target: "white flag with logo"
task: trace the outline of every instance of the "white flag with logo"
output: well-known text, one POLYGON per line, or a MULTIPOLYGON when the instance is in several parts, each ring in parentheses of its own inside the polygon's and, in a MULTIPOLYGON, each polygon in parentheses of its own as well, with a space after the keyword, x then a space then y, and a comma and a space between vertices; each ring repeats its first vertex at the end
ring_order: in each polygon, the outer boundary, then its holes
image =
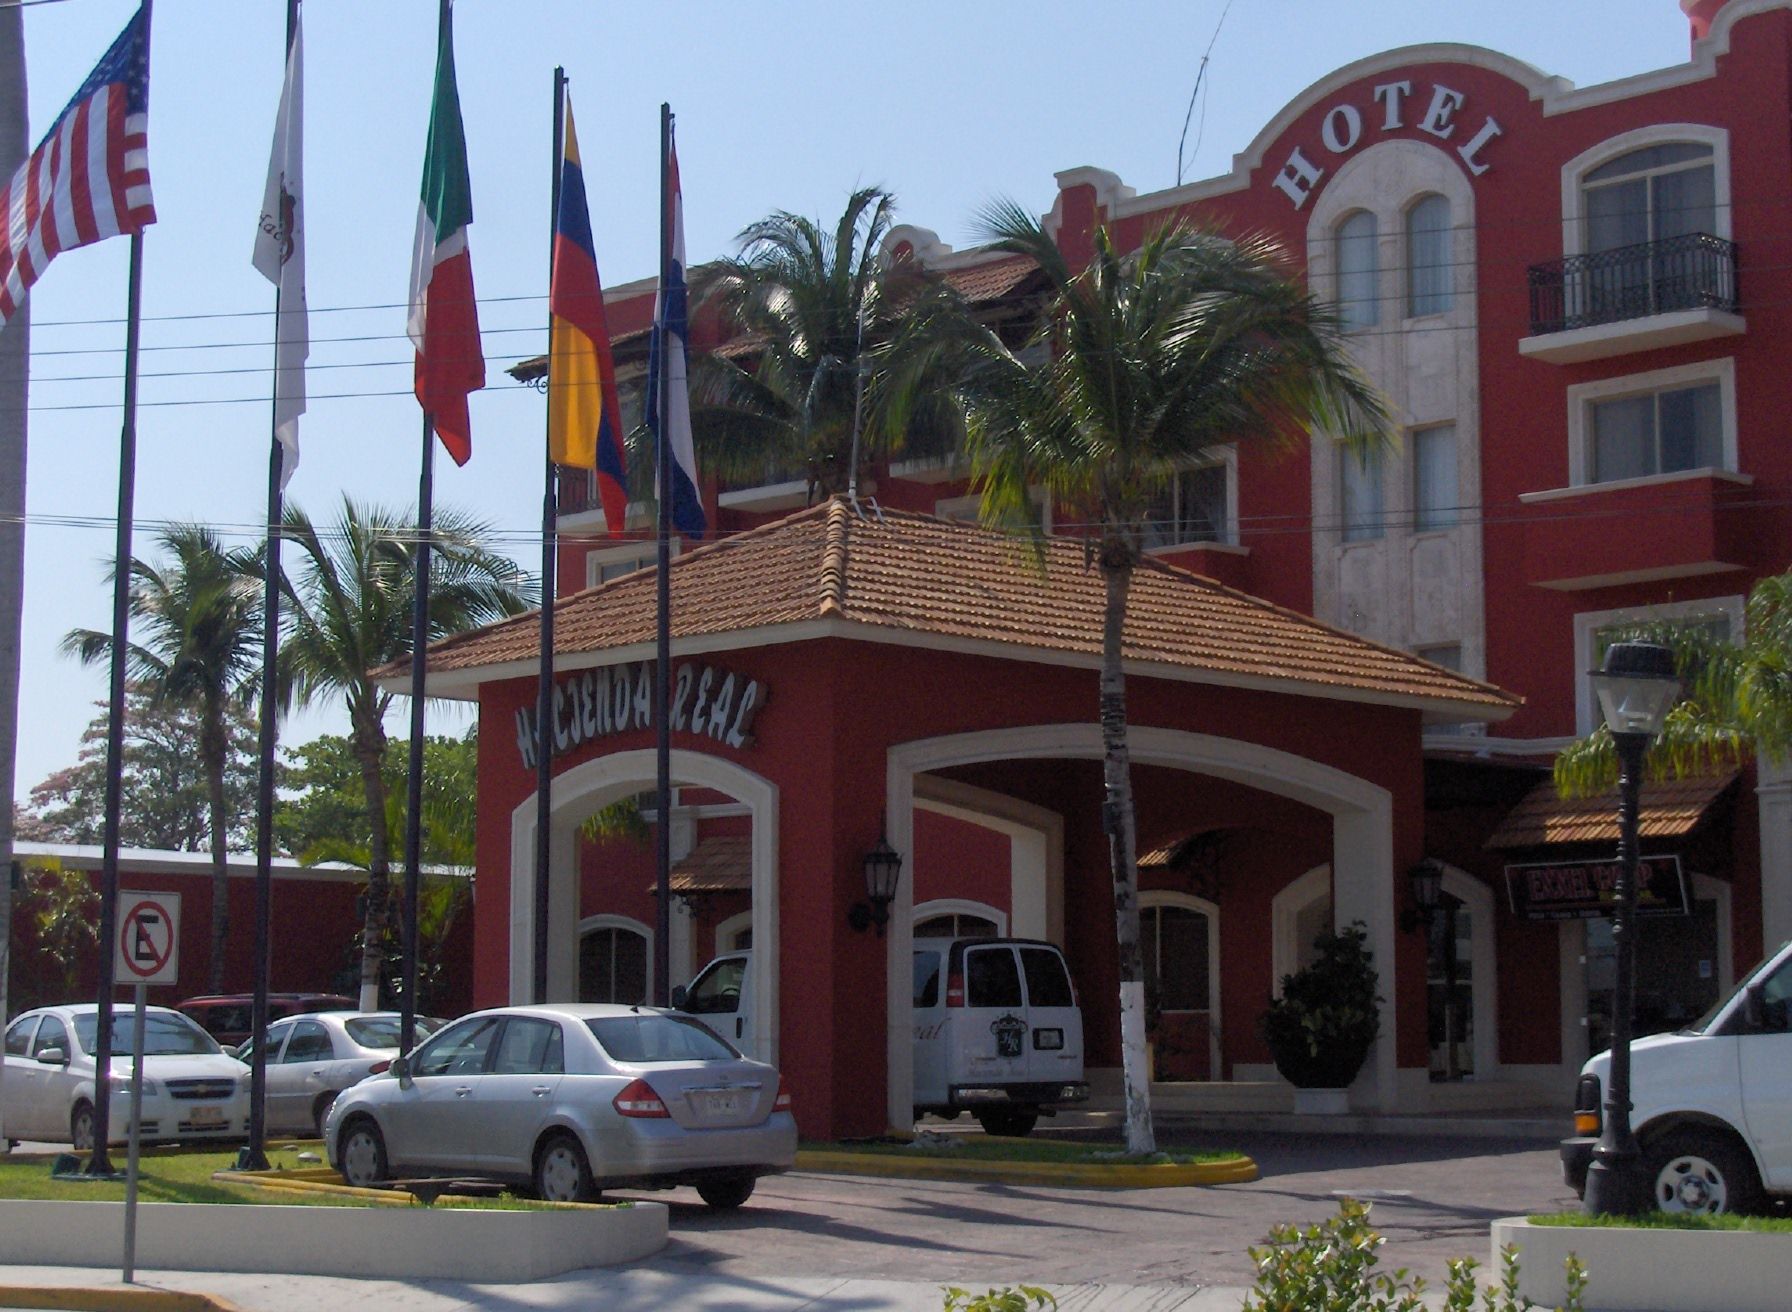
POLYGON ((298 419, 305 409, 305 363, 309 350, 305 279, 303 188, 302 35, 295 24, 278 112, 264 200, 253 255, 253 266, 279 288, 279 308, 276 335, 274 410, 275 434, 283 448, 281 484, 283 490, 298 464, 298 419))

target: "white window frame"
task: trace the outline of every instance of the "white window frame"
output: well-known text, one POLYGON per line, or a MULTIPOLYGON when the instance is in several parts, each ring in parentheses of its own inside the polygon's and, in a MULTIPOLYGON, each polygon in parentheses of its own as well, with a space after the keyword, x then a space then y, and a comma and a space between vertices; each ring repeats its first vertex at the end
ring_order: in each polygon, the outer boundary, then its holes
POLYGON ((1582 180, 1587 173, 1627 153, 1653 145, 1684 143, 1708 145, 1712 151, 1715 236, 1728 240, 1732 238, 1732 216, 1729 135, 1727 129, 1694 123, 1665 123, 1646 126, 1608 138, 1564 163, 1561 170, 1561 184, 1564 255, 1570 257, 1585 253, 1585 230, 1582 180))
POLYGON ((973 915, 990 921, 995 925, 998 938, 1008 936, 1010 923, 1008 913, 990 904, 967 899, 946 898, 932 900, 914 905, 911 918, 911 927, 936 916, 947 915, 973 915))
POLYGON ((1594 648, 1597 633, 1614 626, 1662 621, 1724 618, 1729 621, 1731 642, 1741 642, 1745 625, 1745 599, 1741 594, 1689 601, 1576 613, 1573 618, 1575 710, 1577 733, 1583 736, 1593 731, 1602 720, 1586 673, 1594 668, 1594 648))
MULTIPOLYGON (((1218 1079, 1221 1071, 1221 1019, 1219 907, 1214 902, 1189 894, 1166 890, 1152 890, 1139 893, 1139 911, 1155 907, 1171 907, 1197 912, 1206 916, 1208 936, 1207 950, 1208 962, 1209 1071, 1210 1078, 1218 1079)), ((1164 1009, 1167 1015, 1195 1015, 1195 1011, 1164 1009)))
MULTIPOLYGON (((638 568, 648 568, 654 561, 657 554, 657 542, 651 540, 590 550, 586 552, 585 563, 586 588, 599 587, 599 574, 602 566, 615 562, 631 560, 639 562, 638 568)), ((675 558, 680 554, 681 538, 673 535, 669 543, 671 557, 675 558)))
POLYGON ((1459 426, 1453 419, 1410 427, 1407 431, 1408 473, 1408 490, 1411 513, 1411 532, 1416 535, 1446 533, 1461 527, 1467 509, 1461 492, 1462 470, 1461 435, 1459 426), (1444 429, 1450 430, 1455 485, 1454 496, 1448 505, 1437 509, 1451 517, 1448 523, 1420 526, 1420 510, 1419 445, 1421 436, 1444 429))
POLYGON ((645 980, 646 1001, 652 998, 655 965, 654 960, 655 938, 653 930, 643 922, 629 917, 613 914, 599 914, 582 918, 578 924, 575 945, 575 992, 577 988, 577 973, 578 951, 587 935, 596 931, 608 929, 626 930, 642 938, 644 942, 645 980))
POLYGON ((1381 446, 1370 446, 1360 453, 1339 442, 1336 446, 1337 508, 1337 532, 1340 545, 1348 547, 1356 544, 1383 541, 1390 537, 1387 485, 1389 462, 1381 446), (1352 463, 1364 468, 1364 476, 1373 475, 1377 508, 1374 514, 1363 521, 1364 532, 1353 534, 1351 513, 1347 500, 1351 477, 1349 467, 1352 463))
POLYGON ((1223 467, 1225 480, 1225 522, 1223 534, 1217 539, 1190 540, 1146 548, 1146 555, 1218 546, 1238 546, 1238 452, 1236 442, 1212 449, 1205 457, 1191 461, 1173 474, 1173 497, 1180 503, 1180 480, 1183 473, 1204 468, 1223 467))
POLYGON ((1347 335, 1374 330, 1381 326, 1382 295, 1381 222, 1377 211, 1366 207, 1357 207, 1340 216, 1333 225, 1330 231, 1334 300, 1339 313, 1340 330, 1347 335), (1372 260, 1368 275, 1369 297, 1365 298, 1352 297, 1347 307, 1344 294, 1345 269, 1342 255, 1346 238, 1343 228, 1365 216, 1372 230, 1364 245, 1372 260))
POLYGON ((1720 358, 1573 385, 1566 389, 1570 486, 1604 489, 1637 486, 1682 479, 1703 472, 1699 470, 1673 471, 1629 479, 1593 482, 1593 436, 1591 415, 1594 402, 1666 391, 1716 382, 1719 388, 1721 464, 1716 472, 1739 473, 1734 357, 1720 358))

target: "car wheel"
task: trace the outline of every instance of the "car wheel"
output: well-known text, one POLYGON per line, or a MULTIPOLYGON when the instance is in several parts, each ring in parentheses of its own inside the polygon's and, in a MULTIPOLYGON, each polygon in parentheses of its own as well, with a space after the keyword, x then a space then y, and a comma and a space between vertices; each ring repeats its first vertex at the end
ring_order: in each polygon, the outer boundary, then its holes
POLYGON ((756 1184, 755 1178, 747 1175, 740 1175, 701 1183, 696 1186, 697 1192, 707 1206, 717 1211, 737 1209, 751 1197, 756 1184))
POLYGON ((994 1136, 1023 1137, 1029 1134, 1037 1123, 1038 1115, 1036 1111, 1019 1108, 993 1108, 975 1112, 975 1116, 985 1133, 994 1136))
POLYGON ((83 1100, 76 1103, 71 1113, 70 1128, 70 1142, 75 1152, 91 1152, 95 1145, 95 1124, 94 1109, 91 1103, 83 1100))
POLYGON ((1667 1134, 1644 1150, 1644 1170, 1652 1186, 1653 1206, 1665 1213, 1694 1214, 1743 1213, 1754 1210, 1759 1200, 1759 1186, 1752 1161, 1741 1147, 1722 1135, 1705 1130, 1679 1130, 1667 1134))
POLYGON ((313 1105, 312 1115, 316 1138, 321 1140, 324 1136, 324 1127, 329 1113, 338 1094, 334 1090, 319 1095, 313 1105))
POLYGON ((591 1173, 584 1150, 576 1138, 569 1134, 561 1133, 548 1137, 537 1151, 534 1172, 534 1186, 537 1196, 543 1201, 564 1203, 589 1201, 595 1194, 591 1173))
POLYGON ((364 1116, 353 1120, 342 1131, 339 1155, 341 1173, 348 1184, 357 1187, 374 1187, 384 1182, 390 1173, 382 1136, 375 1122, 364 1116))

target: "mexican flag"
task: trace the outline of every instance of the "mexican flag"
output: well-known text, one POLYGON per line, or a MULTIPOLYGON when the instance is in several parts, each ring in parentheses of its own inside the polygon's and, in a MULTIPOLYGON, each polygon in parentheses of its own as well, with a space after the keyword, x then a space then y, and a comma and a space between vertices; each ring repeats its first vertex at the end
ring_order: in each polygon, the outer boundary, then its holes
POLYGON ((444 446, 457 464, 465 464, 471 453, 467 394, 484 386, 485 377, 467 235, 472 213, 465 144, 454 69, 451 23, 445 15, 440 28, 438 58, 412 267, 407 332, 416 349, 415 394, 444 446))

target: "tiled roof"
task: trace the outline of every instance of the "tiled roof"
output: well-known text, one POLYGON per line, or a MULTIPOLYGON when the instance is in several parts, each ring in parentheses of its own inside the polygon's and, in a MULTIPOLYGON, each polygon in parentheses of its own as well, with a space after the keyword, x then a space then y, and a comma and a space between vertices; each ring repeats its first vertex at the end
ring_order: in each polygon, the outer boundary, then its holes
MULTIPOLYGON (((1491 851, 1583 842, 1617 842, 1619 837, 1616 786, 1591 795, 1570 798, 1559 795, 1553 782, 1546 779, 1533 788, 1505 819, 1485 845, 1491 851)), ((1696 829, 1712 802, 1736 779, 1735 771, 1715 775, 1647 781, 1642 785, 1638 837, 1663 839, 1683 837, 1696 829)))
POLYGON ((976 304, 997 300, 1011 293, 1038 270, 1037 264, 1027 256, 939 271, 942 277, 967 301, 976 304))
POLYGON ((746 835, 710 836, 699 842, 685 858, 673 866, 669 872, 670 891, 675 894, 695 894, 751 890, 751 837, 746 835))
MULTIPOLYGON (((971 650, 1007 657, 1100 664, 1105 586, 1100 571, 1086 561, 1082 539, 1047 538, 1039 560, 1021 539, 982 527, 910 512, 868 508, 859 514, 838 498, 769 524, 700 547, 676 559, 670 572, 672 639, 709 639, 737 635, 743 647, 829 635, 971 650)), ((1497 721, 1522 703, 1517 696, 1147 557, 1133 574, 1124 656, 1141 673, 1355 700, 1398 704, 1497 721)), ((655 571, 645 569, 556 601, 556 660, 577 665, 604 663, 578 657, 629 650, 610 659, 636 658, 655 641, 655 571)), ((478 682, 527 674, 536 658, 539 617, 531 613, 433 643, 428 663, 432 694, 461 695, 478 682)), ((394 663, 375 673, 391 687, 408 682, 408 663, 394 663)))

